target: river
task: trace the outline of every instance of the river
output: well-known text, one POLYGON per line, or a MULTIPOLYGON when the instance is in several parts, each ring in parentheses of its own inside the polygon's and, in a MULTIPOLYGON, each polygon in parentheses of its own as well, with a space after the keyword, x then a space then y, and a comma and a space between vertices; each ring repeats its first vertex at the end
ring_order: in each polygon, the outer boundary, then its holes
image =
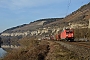
POLYGON ((0 58, 4 56, 6 53, 6 51, 1 48, 0 49, 0 58))

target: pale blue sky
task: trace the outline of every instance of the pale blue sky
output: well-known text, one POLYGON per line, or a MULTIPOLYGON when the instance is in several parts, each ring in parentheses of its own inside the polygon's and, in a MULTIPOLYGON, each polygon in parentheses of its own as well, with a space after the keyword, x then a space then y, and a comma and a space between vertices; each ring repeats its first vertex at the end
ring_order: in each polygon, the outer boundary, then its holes
POLYGON ((71 3, 70 2, 70 0, 0 0, 0 32, 4 31, 6 29, 16 26, 24 24, 27 24, 36 20, 38 20, 44 18, 56 18, 65 17, 66 15, 71 13, 72 12, 76 10, 81 6, 90 2, 90 0, 71 0, 71 3), (68 5, 70 3, 69 9, 68 9, 68 5), (66 12, 68 11, 68 13, 66 12))

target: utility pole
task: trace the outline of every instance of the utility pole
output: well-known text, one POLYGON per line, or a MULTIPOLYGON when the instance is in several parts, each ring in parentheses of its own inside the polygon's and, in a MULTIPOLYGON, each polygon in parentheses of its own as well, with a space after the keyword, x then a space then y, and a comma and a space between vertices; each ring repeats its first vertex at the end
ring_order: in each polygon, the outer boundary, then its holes
POLYGON ((89 21, 88 28, 90 28, 90 18, 89 21))

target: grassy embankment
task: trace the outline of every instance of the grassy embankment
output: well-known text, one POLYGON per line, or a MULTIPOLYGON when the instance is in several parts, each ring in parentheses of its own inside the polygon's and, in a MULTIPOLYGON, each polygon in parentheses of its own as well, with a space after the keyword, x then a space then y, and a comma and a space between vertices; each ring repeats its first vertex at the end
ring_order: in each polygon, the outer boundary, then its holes
POLYGON ((72 52, 71 52, 65 48, 54 42, 50 41, 46 41, 44 40, 40 41, 32 39, 31 39, 27 37, 28 38, 24 38, 19 41, 20 42, 22 47, 18 48, 20 49, 16 49, 14 50, 9 52, 2 60, 80 60, 80 59, 77 55, 72 52))

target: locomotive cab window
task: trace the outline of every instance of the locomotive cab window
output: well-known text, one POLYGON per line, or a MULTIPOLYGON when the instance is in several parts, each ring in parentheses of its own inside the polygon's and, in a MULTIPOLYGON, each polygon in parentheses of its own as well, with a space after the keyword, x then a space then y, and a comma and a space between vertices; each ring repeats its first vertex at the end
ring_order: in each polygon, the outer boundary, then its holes
POLYGON ((67 31, 66 34, 69 34, 69 31, 67 31))
POLYGON ((70 33, 73 33, 72 29, 71 31, 70 29, 70 33))
POLYGON ((70 33, 73 33, 71 30, 70 33))

